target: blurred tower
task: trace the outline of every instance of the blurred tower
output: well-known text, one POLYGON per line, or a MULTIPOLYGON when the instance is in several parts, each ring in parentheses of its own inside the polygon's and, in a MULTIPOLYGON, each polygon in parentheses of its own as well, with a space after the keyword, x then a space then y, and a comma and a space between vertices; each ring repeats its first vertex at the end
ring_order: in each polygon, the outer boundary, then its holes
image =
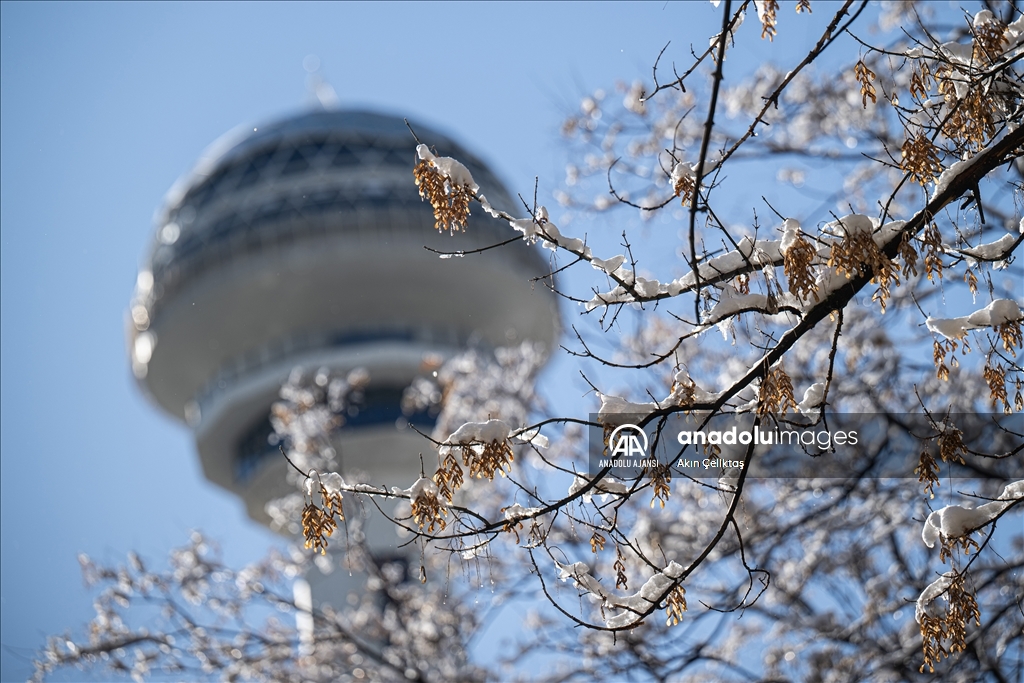
MULTIPOLYGON (((422 436, 400 427, 402 391, 419 372, 425 355, 448 357, 473 340, 496 347, 531 339, 552 346, 558 329, 556 299, 545 286, 531 287, 530 279, 547 273, 545 261, 523 242, 462 259, 440 260, 423 247, 469 250, 509 239, 509 227, 477 210, 464 233, 454 238, 435 231, 430 206, 421 202, 411 176, 416 144, 403 119, 365 111, 315 111, 227 134, 205 151, 193 170, 173 185, 157 214, 155 238, 138 277, 129 315, 129 350, 133 371, 144 392, 162 409, 192 427, 206 478, 241 497, 251 518, 267 525, 266 502, 295 490, 286 485, 286 462, 269 442, 269 409, 294 366, 344 372, 361 366, 370 373, 361 409, 336 436, 343 454, 342 469, 368 471, 374 483, 409 485, 418 475, 422 436)), ((511 197, 486 166, 448 137, 416 124, 417 133, 441 153, 461 159, 494 206, 512 210, 511 197)), ((371 548, 393 545, 393 537, 367 535, 371 548)))

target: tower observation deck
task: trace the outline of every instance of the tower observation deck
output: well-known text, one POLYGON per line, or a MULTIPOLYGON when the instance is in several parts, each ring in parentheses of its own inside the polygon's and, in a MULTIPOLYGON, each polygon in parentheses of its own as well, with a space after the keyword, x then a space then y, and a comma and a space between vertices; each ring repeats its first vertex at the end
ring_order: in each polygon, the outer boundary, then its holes
MULTIPOLYGON (((424 441, 417 433, 400 428, 402 390, 419 374, 425 355, 448 357, 472 342, 497 347, 532 339, 551 348, 559 332, 556 299, 547 287, 530 283, 549 271, 538 251, 521 242, 461 259, 441 260, 423 248, 471 250, 509 239, 509 227, 477 210, 456 238, 435 231, 430 206, 421 202, 412 178, 416 143, 402 119, 366 111, 315 111, 225 135, 203 154, 193 170, 173 185, 156 217, 155 235, 139 274, 129 313, 129 353, 133 371, 145 393, 165 412, 187 423, 194 432, 205 477, 242 498, 252 519, 269 524, 265 503, 292 490, 286 483, 286 464, 268 440, 270 407, 295 366, 343 372, 362 367, 370 373, 362 412, 346 424, 343 468, 359 468, 384 483, 408 485, 417 474, 424 441)), ((494 206, 513 210, 510 195, 484 164, 448 137, 417 125, 417 133, 443 154, 463 161, 494 206)))

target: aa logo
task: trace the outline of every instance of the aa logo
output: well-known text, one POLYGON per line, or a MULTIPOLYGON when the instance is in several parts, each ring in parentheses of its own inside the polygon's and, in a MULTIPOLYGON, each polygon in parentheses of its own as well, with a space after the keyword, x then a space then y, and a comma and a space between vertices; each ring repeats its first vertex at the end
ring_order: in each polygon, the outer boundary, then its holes
POLYGON ((616 457, 645 458, 648 446, 648 437, 640 427, 632 424, 623 424, 613 430, 607 443, 611 449, 610 457, 616 457))

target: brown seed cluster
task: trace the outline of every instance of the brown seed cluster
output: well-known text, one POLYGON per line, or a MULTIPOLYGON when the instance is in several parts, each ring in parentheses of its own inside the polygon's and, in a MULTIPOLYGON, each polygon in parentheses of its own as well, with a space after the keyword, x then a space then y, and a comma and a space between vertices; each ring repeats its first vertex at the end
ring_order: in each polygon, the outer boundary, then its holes
POLYGON ((921 451, 919 458, 919 463, 914 472, 919 475, 919 483, 924 483, 924 492, 928 494, 930 498, 934 498, 934 487, 940 485, 938 474, 939 474, 939 468, 938 464, 930 450, 926 449, 921 451))
POLYGON ((967 453, 967 449, 962 440, 962 431, 947 424, 938 438, 939 454, 943 462, 953 462, 964 465, 963 455, 967 453))
MULTIPOLYGON (((507 533, 511 533, 515 536, 517 545, 520 543, 520 536, 518 532, 524 529, 524 525, 521 520, 513 519, 506 519, 506 520, 503 526, 503 531, 507 533)), ((509 508, 501 508, 500 512, 504 513, 509 508)))
POLYGON ((440 464, 432 478, 437 487, 439 497, 451 504, 455 492, 461 488, 464 483, 463 467, 468 467, 470 477, 493 479, 496 473, 504 477, 511 469, 511 465, 514 460, 514 455, 508 442, 495 440, 488 443, 475 443, 446 446, 446 451, 440 464), (455 456, 456 451, 461 452, 461 464, 455 456))
POLYGON ((656 502, 660 503, 660 507, 663 509, 671 494, 670 484, 672 475, 668 464, 655 467, 651 473, 653 492, 653 496, 650 505, 653 508, 656 502))
POLYGON ((758 414, 762 416, 771 413, 780 413, 784 415, 790 408, 795 409, 797 404, 794 394, 792 382, 781 362, 768 369, 759 389, 759 399, 758 414))
MULTIPOLYGON (((949 381, 949 368, 945 363, 945 358, 948 351, 955 351, 956 345, 955 341, 950 340, 945 343, 938 341, 933 342, 933 362, 936 367, 936 377, 943 381, 949 381)), ((955 355, 953 359, 955 363, 955 355)))
POLYGON ((951 112, 942 125, 943 134, 958 145, 962 150, 978 150, 994 137, 997 129, 992 99, 1000 96, 994 91, 990 79, 976 77, 981 70, 991 65, 1003 53, 1006 40, 1006 26, 993 16, 989 21, 973 27, 974 40, 971 66, 944 64, 937 69, 935 75, 939 91, 951 112))
POLYGON ((831 242, 829 258, 827 264, 841 274, 845 274, 848 279, 869 271, 876 277, 884 271, 889 260, 881 251, 869 232, 853 232, 847 234, 842 241, 831 242))
POLYGON ((941 281, 943 272, 943 265, 941 257, 943 251, 942 238, 936 223, 932 223, 922 234, 922 242, 924 243, 926 251, 924 259, 924 263, 926 275, 929 281, 933 281, 933 274, 935 281, 941 281))
POLYGON ((957 537, 947 537, 940 532, 940 538, 941 542, 940 549, 940 561, 944 562, 951 557, 959 550, 968 556, 972 550, 976 551, 980 551, 979 544, 968 534, 957 537))
POLYGON ((481 453, 468 446, 462 447, 463 459, 463 464, 469 467, 469 475, 476 478, 486 478, 492 481, 496 473, 505 478, 507 472, 511 472, 511 464, 514 458, 511 448, 506 441, 494 441, 485 444, 481 453))
POLYGON ((628 577, 626 573, 626 569, 620 547, 616 544, 616 559, 613 565, 613 568, 616 574, 616 589, 628 590, 628 577))
POLYGON ((340 493, 330 493, 321 483, 319 489, 321 498, 324 504, 323 508, 316 505, 311 499, 304 507, 302 512, 301 521, 306 549, 312 548, 322 554, 326 554, 327 540, 337 528, 339 523, 345 519, 342 504, 342 497, 340 493))
POLYGON ((978 279, 974 270, 969 268, 965 271, 964 278, 965 283, 967 284, 972 295, 976 295, 978 290, 978 279))
POLYGON ((426 530, 429 534, 437 528, 442 531, 448 526, 445 518, 449 512, 442 503, 437 494, 425 489, 420 491, 416 498, 411 502, 411 511, 413 520, 422 531, 426 525, 426 530))
POLYGON ((873 103, 877 103, 876 90, 872 82, 876 79, 876 75, 861 59, 855 66, 855 78, 861 84, 862 104, 866 110, 868 99, 873 103))
POLYGON ((591 552, 595 554, 604 549, 606 542, 605 537, 595 530, 590 539, 591 552))
MULTIPOLYGON (((672 384, 670 388, 670 392, 676 399, 679 406, 685 406, 694 403, 697 385, 691 378, 683 382, 673 380, 672 384)), ((604 442, 607 444, 607 435, 604 442)))
MULTIPOLYGON (((989 20, 973 27, 973 51, 970 65, 949 61, 940 62, 918 59, 913 63, 909 87, 912 98, 920 104, 929 98, 929 93, 935 88, 944 101, 948 112, 938 124, 942 134, 956 145, 958 154, 978 150, 996 135, 998 111, 1007 109, 1009 102, 997 103, 1008 98, 993 84, 993 77, 986 71, 1003 55, 1008 36, 1006 26, 992 15, 989 20)), ((907 141, 903 147, 903 168, 913 173, 916 180, 923 185, 936 174, 936 148, 920 133, 915 139, 907 141)), ((863 74, 858 72, 858 79, 862 84, 862 94, 866 103, 863 74)))
POLYGON ((913 138, 908 138, 901 147, 901 169, 912 174, 913 178, 922 186, 934 181, 937 176, 943 172, 935 145, 922 133, 913 138))
POLYGON ((878 285, 872 296, 872 301, 878 301, 883 315, 886 312, 887 302, 891 295, 891 285, 900 286, 899 270, 896 263, 882 255, 881 266, 876 272, 871 282, 878 285))
POLYGON ((1008 321, 998 326, 996 330, 1002 341, 1005 351, 1013 352, 1015 346, 1024 347, 1024 340, 1022 337, 1021 320, 1015 321, 1008 321))
POLYGON ((997 409, 999 401, 1003 403, 1003 413, 1010 414, 1012 410, 1010 405, 1006 387, 1006 373, 1004 368, 1001 363, 996 363, 994 367, 987 362, 983 372, 984 379, 988 385, 990 392, 990 396, 992 407, 997 409))
POLYGON ((438 493, 450 503, 452 502, 454 493, 463 485, 464 481, 462 468, 450 450, 445 456, 432 478, 438 488, 438 493))
POLYGON ((435 227, 440 233, 447 229, 452 235, 456 230, 463 231, 470 213, 469 206, 473 193, 468 186, 456 187, 428 160, 420 160, 413 169, 415 183, 419 188, 419 196, 431 203, 435 219, 435 227))
POLYGON ((917 251, 912 244, 910 233, 904 232, 898 247, 898 255, 903 261, 902 273, 905 278, 909 278, 912 275, 916 277, 918 273, 917 264, 919 256, 917 251))
MULTIPOLYGON (((945 462, 957 463, 961 465, 965 464, 963 456, 968 452, 962 440, 962 431, 951 425, 944 424, 937 438, 938 452, 939 459, 945 462)), ((930 449, 925 448, 919 455, 919 463, 914 472, 919 475, 919 482, 924 483, 924 492, 934 499, 934 487, 940 485, 939 476, 939 465, 930 449)), ((945 553, 941 558, 945 561, 945 553)))
POLYGON ((779 6, 777 0, 764 0, 761 17, 762 27, 761 39, 768 38, 771 42, 777 34, 776 24, 777 20, 777 13, 779 6))
POLYGON ((857 232, 847 234, 842 241, 832 243, 827 264, 841 274, 845 274, 848 278, 868 272, 872 274, 871 282, 877 284, 878 288, 871 299, 879 302, 883 314, 886 309, 886 303, 891 294, 891 286, 900 284, 898 265, 887 257, 878 246, 869 232, 857 232))
POLYGON ((674 196, 681 197, 681 204, 684 206, 689 206, 695 186, 695 179, 688 174, 683 174, 676 183, 674 189, 674 196))
MULTIPOLYGON (((937 439, 939 458, 944 462, 966 464, 962 456, 968 451, 962 440, 962 431, 948 424, 943 426, 942 430, 937 439)), ((930 497, 934 498, 933 488, 940 485, 939 476, 939 466, 930 449, 923 449, 919 457, 919 464, 915 471, 919 476, 919 482, 925 483, 924 490, 930 497)))
POLYGON ((816 253, 812 245, 801 236, 787 249, 784 255, 784 272, 787 278, 790 292, 802 300, 807 300, 809 295, 814 294, 817 299, 814 273, 811 266, 816 253))
POLYGON ((806 10, 808 13, 812 13, 811 4, 811 0, 798 0, 795 12, 799 14, 806 10))
POLYGON ((973 57, 974 61, 986 66, 991 64, 1003 53, 1005 44, 1007 40, 1007 26, 992 14, 989 20, 973 28, 974 38, 973 57))
POLYGON ((682 620, 684 611, 687 611, 687 606, 685 594, 685 588, 680 585, 676 585, 668 595, 666 599, 666 626, 674 626, 679 624, 682 620))
POLYGON ((911 97, 919 101, 925 99, 934 82, 928 63, 922 60, 916 63, 912 70, 910 85, 911 97))
POLYGON ((996 127, 990 93, 980 84, 972 84, 963 97, 956 97, 956 85, 958 80, 962 81, 965 77, 948 67, 943 67, 937 73, 939 91, 944 97, 951 110, 942 128, 943 134, 963 148, 975 150, 981 149, 996 133, 996 127))
POLYGON ((947 657, 965 650, 966 642, 966 627, 968 622, 973 620, 976 626, 980 626, 980 614, 975 595, 966 585, 964 574, 957 573, 945 593, 947 604, 946 612, 938 617, 923 613, 920 624, 924 661, 919 670, 922 674, 927 666, 929 672, 934 673, 934 664, 947 657))

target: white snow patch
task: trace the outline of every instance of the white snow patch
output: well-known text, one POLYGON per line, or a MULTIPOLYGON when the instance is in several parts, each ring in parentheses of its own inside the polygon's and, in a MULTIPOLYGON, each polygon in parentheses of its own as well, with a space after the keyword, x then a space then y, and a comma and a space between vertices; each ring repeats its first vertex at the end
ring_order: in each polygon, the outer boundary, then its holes
POLYGON ((481 204, 483 210, 490 215, 495 218, 502 218, 501 214, 498 210, 494 209, 490 203, 487 199, 485 195, 479 194, 478 198, 481 204))
POLYGON ((967 316, 950 319, 937 319, 929 317, 925 322, 929 330, 951 340, 960 339, 966 336, 969 324, 967 316))
POLYGON ((922 592, 916 602, 915 615, 916 621, 920 624, 933 601, 947 590, 951 584, 955 574, 951 571, 945 573, 926 587, 922 592))
POLYGON ((793 218, 787 218, 783 224, 783 229, 784 233, 780 245, 780 251, 784 254, 795 244, 800 237, 801 224, 793 218))
POLYGON ((806 413, 814 411, 821 402, 824 397, 825 383, 819 382, 812 385, 805 390, 803 397, 797 407, 797 411, 801 413, 806 413))
POLYGON ((509 438, 510 430, 509 426, 501 420, 493 419, 484 422, 470 422, 464 424, 444 441, 444 445, 463 445, 477 443, 490 443, 495 441, 502 442, 509 438))
POLYGON ((315 494, 320 494, 320 486, 322 483, 329 495, 336 494, 340 495, 345 488, 346 484, 340 474, 334 472, 318 473, 314 473, 304 481, 304 486, 306 495, 311 497, 315 494))
POLYGON ((993 261, 1004 259, 1017 240, 1013 235, 1008 234, 993 242, 980 245, 976 247, 968 248, 961 250, 964 254, 984 260, 993 261))
POLYGON ((607 395, 598 392, 601 403, 598 413, 598 419, 602 424, 615 425, 630 423, 639 416, 645 416, 660 408, 655 402, 635 403, 619 397, 607 395))
POLYGON ((510 437, 524 444, 531 444, 540 448, 547 448, 549 445, 549 439, 540 433, 540 428, 524 429, 512 433, 510 437))
POLYGON ((943 193, 956 178, 959 175, 968 169, 979 159, 984 155, 984 151, 976 154, 968 159, 955 162, 947 169, 942 172, 936 182, 935 188, 929 200, 934 201, 937 196, 943 193))
POLYGON ((411 500, 415 500, 422 496, 436 496, 438 491, 436 484, 430 479, 423 477, 419 477, 407 491, 411 500))
POLYGON ((691 178, 695 178, 695 174, 692 165, 679 161, 673 168, 670 178, 670 182, 673 190, 682 179, 687 177, 691 178))
MULTIPOLYGON (((603 503, 610 495, 624 495, 629 491, 629 487, 624 483, 609 477, 604 477, 595 483, 593 487, 588 490, 581 497, 584 502, 588 504, 592 502, 593 496, 598 495, 603 503)), ((574 480, 568 491, 568 495, 572 496, 578 493, 589 485, 592 480, 586 478, 577 474, 574 480)))
POLYGON ((1015 301, 1007 299, 996 299, 986 307, 967 316, 950 319, 938 319, 929 317, 926 321, 928 329, 949 339, 959 339, 964 337, 969 330, 987 327, 996 327, 1008 322, 1020 321, 1023 317, 1019 306, 1015 301))
POLYGON ((589 566, 582 562, 563 564, 555 561, 559 579, 565 581, 571 579, 574 585, 588 593, 591 601, 600 602, 606 625, 611 628, 622 628, 637 624, 642 619, 641 615, 655 606, 661 601, 684 572, 684 568, 673 560, 663 570, 652 575, 635 594, 624 596, 617 595, 606 589, 591 575, 589 566), (612 610, 618 610, 618 614, 612 614, 612 610))
POLYGON ((605 260, 594 257, 591 261, 591 265, 595 268, 609 274, 614 273, 621 266, 625 259, 624 255, 620 254, 605 260))
POLYGON ((959 538, 967 533, 985 526, 1011 505, 1024 497, 1024 479, 1006 485, 997 500, 972 508, 956 505, 944 507, 929 514, 922 530, 922 539, 926 546, 931 548, 942 538, 959 538))
POLYGON ((516 503, 505 508, 503 513, 506 521, 513 522, 517 522, 523 519, 533 518, 540 513, 542 508, 536 507, 524 507, 516 503))
POLYGON ((824 226, 823 230, 828 233, 838 236, 850 235, 860 233, 872 233, 879 225, 878 219, 860 214, 849 214, 836 221, 829 222, 824 226))
MULTIPOLYGON (((758 267, 776 265, 782 262, 781 241, 772 240, 756 241, 745 235, 738 244, 738 249, 730 251, 720 256, 712 258, 700 264, 699 271, 702 282, 706 282, 712 279, 727 279, 749 264, 758 267)), ((696 281, 692 270, 669 285, 669 293, 674 295, 695 287, 696 281)))

